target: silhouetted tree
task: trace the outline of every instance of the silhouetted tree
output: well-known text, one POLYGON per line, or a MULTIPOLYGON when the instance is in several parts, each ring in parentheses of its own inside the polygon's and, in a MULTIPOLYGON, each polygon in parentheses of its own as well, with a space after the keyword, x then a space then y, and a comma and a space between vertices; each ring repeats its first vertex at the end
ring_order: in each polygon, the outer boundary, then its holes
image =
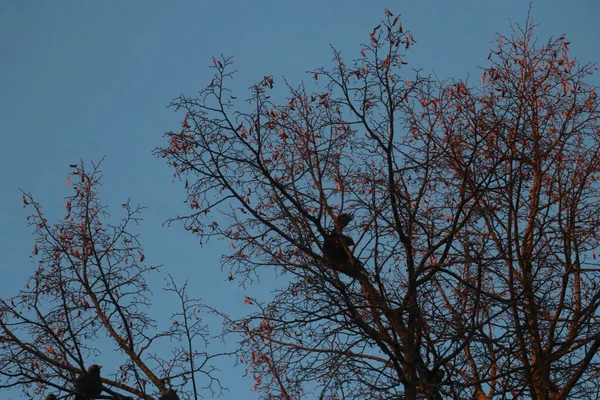
POLYGON ((186 286, 178 286, 172 279, 168 279, 166 290, 176 296, 182 308, 173 312, 168 329, 158 330, 156 321, 148 314, 153 299, 145 278, 159 267, 146 265, 144 252, 136 237, 128 228, 140 220, 142 207, 132 207, 128 201, 122 205, 126 215, 120 224, 111 224, 105 207, 99 202, 97 190, 102 176, 95 164, 89 172, 83 164, 70 166, 74 169, 67 182, 74 181, 74 195, 65 200, 66 217, 53 226, 45 217, 40 206, 30 194, 23 193, 24 206, 32 208, 34 213, 27 219, 37 234, 32 257, 40 263, 23 289, 14 297, 0 299, 0 388, 20 387, 27 396, 40 398, 44 392, 60 393, 58 397, 82 399, 104 398, 123 399, 149 399, 169 391, 171 382, 188 398, 198 396, 203 389, 213 394, 222 390, 210 361, 216 356, 196 349, 198 338, 204 343, 207 337, 206 327, 198 317, 202 305, 195 299, 187 297, 186 286), (93 365, 85 372, 91 357, 101 362, 108 356, 97 343, 99 338, 110 341, 117 351, 110 354, 110 364, 115 366, 101 377, 99 365, 93 365))
POLYGON ((268 75, 252 86, 248 111, 232 97, 226 83, 234 76, 229 58, 214 59, 215 79, 195 97, 181 96, 171 104, 185 113, 182 130, 165 134, 169 143, 157 151, 185 182, 191 214, 175 218, 203 242, 214 237, 230 239, 234 250, 224 259, 242 283, 265 268, 278 270, 288 281, 266 305, 247 297, 256 312, 238 321, 226 317, 229 332, 241 333, 242 362, 247 363, 264 398, 379 399, 594 398, 600 390, 598 349, 600 345, 598 251, 599 227, 600 130, 596 91, 584 81, 594 68, 568 58, 569 43, 564 36, 537 47, 531 20, 508 37, 501 36, 478 85, 460 81, 440 82, 405 70, 405 53, 416 42, 397 17, 386 11, 388 18, 375 28, 355 61, 347 64, 336 50, 332 69, 316 69, 311 75, 323 89, 310 93, 304 85, 289 88, 288 98, 280 103, 274 79, 268 75), (353 214, 352 238, 341 233, 353 214))

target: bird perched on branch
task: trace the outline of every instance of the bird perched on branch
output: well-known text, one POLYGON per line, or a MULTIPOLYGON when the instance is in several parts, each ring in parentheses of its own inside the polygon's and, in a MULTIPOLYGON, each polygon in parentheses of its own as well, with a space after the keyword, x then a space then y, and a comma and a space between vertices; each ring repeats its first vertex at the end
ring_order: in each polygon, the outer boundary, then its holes
POLYGON ((84 372, 80 377, 76 379, 74 384, 75 394, 75 400, 89 400, 97 398, 102 393, 102 385, 100 373, 101 366, 94 364, 88 368, 87 372, 84 372))
POLYGON ((342 213, 336 219, 334 229, 329 232, 325 236, 323 246, 323 255, 328 265, 337 270, 353 277, 357 274, 357 266, 361 264, 353 255, 350 248, 355 245, 352 238, 342 233, 343 229, 351 222, 353 218, 350 214, 342 213))
POLYGON ((171 389, 168 389, 164 394, 163 393, 159 399, 160 400, 179 400, 179 398, 175 390, 171 389))

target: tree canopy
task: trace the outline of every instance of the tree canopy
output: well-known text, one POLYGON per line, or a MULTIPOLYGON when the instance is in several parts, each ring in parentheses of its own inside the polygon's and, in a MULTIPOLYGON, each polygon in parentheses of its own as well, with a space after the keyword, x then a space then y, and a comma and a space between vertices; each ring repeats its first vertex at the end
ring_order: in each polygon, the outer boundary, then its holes
MULTIPOLYGON (((596 88, 585 82, 596 66, 581 64, 569 57, 569 42, 564 35, 539 45, 531 17, 508 36, 499 35, 478 82, 463 80, 442 81, 409 69, 404 57, 417 42, 398 16, 387 10, 385 19, 372 30, 357 59, 348 62, 335 49, 333 66, 309 71, 317 89, 285 82, 286 100, 271 95, 281 82, 267 75, 252 86, 244 104, 227 86, 235 76, 230 57, 213 58, 214 79, 195 96, 180 95, 171 105, 183 115, 181 129, 169 133, 154 153, 168 162, 187 190, 188 215, 172 217, 203 243, 219 238, 231 241, 232 251, 223 258, 230 275, 243 283, 271 269, 282 275, 282 285, 266 302, 245 298, 255 311, 238 320, 212 308, 225 322, 223 335, 237 337, 234 352, 255 378, 255 389, 264 399, 480 399, 521 398, 544 399, 593 398, 599 392, 600 276, 596 258, 599 236, 600 129, 596 88)), ((126 217, 122 225, 103 225, 104 207, 97 202, 98 170, 90 172, 75 164, 75 196, 67 200, 67 218, 55 226, 49 225, 32 196, 24 194, 24 202, 35 209, 30 222, 37 233, 35 255, 42 258, 28 289, 0 303, 0 386, 22 385, 27 390, 72 394, 74 377, 86 370, 85 355, 97 350, 92 343, 100 327, 124 356, 120 375, 102 379, 105 396, 143 398, 178 393, 181 398, 199 397, 201 386, 217 392, 221 385, 209 366, 213 355, 198 349, 197 340, 206 335, 205 326, 193 318, 201 305, 171 279, 169 288, 182 300, 177 323, 160 332, 148 310, 153 300, 143 278, 156 268, 147 266, 137 238, 125 229, 142 211, 125 203, 126 217), (178 339, 171 359, 150 352, 161 339, 178 339)))

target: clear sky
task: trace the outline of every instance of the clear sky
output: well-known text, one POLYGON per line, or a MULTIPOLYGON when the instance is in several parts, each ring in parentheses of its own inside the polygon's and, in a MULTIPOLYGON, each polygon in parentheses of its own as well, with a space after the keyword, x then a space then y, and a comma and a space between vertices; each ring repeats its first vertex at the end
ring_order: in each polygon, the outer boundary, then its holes
MULTIPOLYGON (((479 78, 478 66, 485 66, 490 43, 496 33, 510 34, 509 20, 524 23, 529 2, 512 0, 496 1, 389 1, 307 0, 297 1, 235 0, 227 1, 173 0, 169 1, 139 0, 54 1, 6 0, 0 2, 0 221, 0 296, 13 296, 35 268, 28 257, 34 246, 18 188, 32 193, 44 206, 51 220, 62 217, 62 198, 71 192, 65 184, 70 165, 81 159, 94 162, 106 155, 101 197, 115 218, 121 217, 119 205, 127 198, 149 207, 138 231, 149 263, 164 265, 163 273, 151 280, 156 296, 164 296, 159 289, 165 272, 170 272, 181 282, 186 279, 205 302, 237 315, 244 313, 243 295, 260 295, 261 284, 242 289, 220 269, 219 257, 227 248, 227 243, 213 243, 201 249, 194 238, 178 225, 168 228, 161 225, 168 218, 184 212, 182 184, 173 183, 172 172, 163 161, 150 155, 153 148, 163 143, 162 132, 179 129, 182 117, 166 107, 170 100, 182 93, 191 95, 210 82, 212 71, 207 68, 213 55, 232 55, 239 72, 231 87, 238 96, 245 97, 247 87, 265 75, 274 75, 277 84, 283 75, 293 85, 310 80, 307 70, 331 64, 330 44, 337 48, 348 61, 359 56, 359 44, 369 41, 369 33, 384 15, 384 7, 400 14, 404 27, 411 30, 417 43, 408 54, 409 66, 436 73, 440 77, 479 78)), ((551 35, 568 34, 573 54, 582 62, 600 61, 600 0, 537 0, 533 2, 533 17, 540 25, 537 32, 542 43, 551 35)), ((254 399, 252 377, 242 377, 244 371, 223 363, 221 377, 230 390, 224 399, 254 399)), ((160 299, 154 313, 169 318, 168 302, 160 299)), ((21 399, 17 391, 0 394, 1 399, 21 399)), ((600 73, 590 83, 600 85, 600 73)), ((224 348, 215 342, 214 352, 224 348)))

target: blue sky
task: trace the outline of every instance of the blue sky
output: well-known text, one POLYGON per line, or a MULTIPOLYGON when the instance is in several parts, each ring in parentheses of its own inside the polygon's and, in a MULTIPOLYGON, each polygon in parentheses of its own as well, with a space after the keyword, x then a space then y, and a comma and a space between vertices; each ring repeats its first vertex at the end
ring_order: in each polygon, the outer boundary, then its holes
MULTIPOLYGON (((368 41, 368 34, 384 15, 384 7, 400 14, 404 27, 411 30, 417 42, 408 55, 409 66, 436 73, 440 77, 480 77, 476 66, 485 66, 490 43, 496 33, 510 34, 509 21, 524 22, 528 7, 527 1, 353 1, 343 0, 263 1, 139 1, 38 1, 22 0, 0 2, 0 211, 1 296, 11 296, 22 286, 35 267, 28 258, 33 246, 31 233, 26 224, 19 188, 32 193, 43 204, 51 220, 62 216, 62 198, 71 192, 65 184, 70 165, 81 159, 94 162, 106 155, 103 169, 105 177, 101 197, 115 218, 120 217, 120 205, 126 198, 149 207, 138 231, 149 263, 164 265, 163 274, 151 280, 157 296, 161 296, 162 275, 169 271, 180 281, 187 279, 206 303, 238 315, 245 312, 243 295, 260 295, 261 284, 245 288, 227 280, 227 272, 220 269, 219 256, 228 249, 226 243, 213 243, 201 248, 196 239, 178 226, 162 227, 163 220, 184 212, 182 184, 173 183, 172 170, 150 154, 153 148, 162 144, 162 132, 177 129, 183 117, 166 108, 170 100, 182 93, 191 95, 210 82, 212 71, 208 69, 212 56, 232 55, 239 73, 231 86, 237 96, 245 97, 247 87, 265 75, 273 75, 279 83, 283 75, 293 85, 311 79, 304 71, 331 64, 330 43, 348 60, 359 56, 360 44, 368 41)), ((581 62, 600 61, 600 3, 596 0, 559 1, 539 0, 533 2, 533 14, 542 44, 551 35, 568 34, 573 53, 581 62)), ((251 377, 242 377, 243 369, 236 369, 224 362, 221 377, 230 390, 224 399, 253 398, 251 377)), ((156 308, 157 315, 168 316, 167 302, 161 299, 156 308)), ((590 82, 600 86, 600 75, 595 75, 590 82)), ((20 395, 12 390, 7 397, 19 400, 20 395)), ((215 351, 223 348, 216 342, 215 351)))

